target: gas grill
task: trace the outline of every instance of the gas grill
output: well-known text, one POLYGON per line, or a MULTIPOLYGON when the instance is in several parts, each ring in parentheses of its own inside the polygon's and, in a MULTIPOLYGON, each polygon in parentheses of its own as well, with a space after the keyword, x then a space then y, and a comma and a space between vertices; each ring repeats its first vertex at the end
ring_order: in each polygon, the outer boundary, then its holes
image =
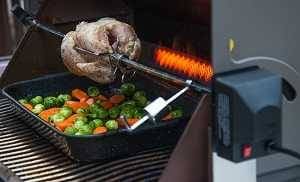
POLYGON ((120 0, 102 1, 90 0, 83 2, 48 0, 42 3, 35 17, 38 23, 49 25, 50 31, 34 23, 29 27, 3 75, 0 82, 2 88, 20 81, 31 80, 38 77, 65 72, 60 56, 60 38, 51 33, 52 29, 65 33, 73 29, 79 21, 93 21, 103 17, 113 17, 133 25, 143 42, 142 56, 137 64, 122 55, 115 54, 111 56, 142 73, 151 73, 148 79, 165 86, 170 93, 185 87, 184 91, 178 95, 186 97, 195 102, 189 110, 194 113, 189 121, 182 120, 188 124, 176 146, 172 145, 144 150, 129 156, 123 156, 98 162, 80 163, 73 161, 24 123, 30 123, 33 118, 19 111, 5 98, 1 98, 0 115, 0 156, 2 175, 5 179, 29 181, 156 181, 204 181, 222 182, 226 181, 235 182, 274 181, 282 182, 299 180, 299 162, 277 152, 284 152, 299 158, 299 153, 284 149, 284 147, 300 151, 297 139, 300 123, 295 121, 299 116, 299 98, 297 94, 300 89, 299 77, 298 48, 300 24, 296 23, 298 10, 300 3, 291 1, 284 4, 279 0, 269 2, 256 0, 245 2, 234 0, 168 1, 148 1, 120 0))

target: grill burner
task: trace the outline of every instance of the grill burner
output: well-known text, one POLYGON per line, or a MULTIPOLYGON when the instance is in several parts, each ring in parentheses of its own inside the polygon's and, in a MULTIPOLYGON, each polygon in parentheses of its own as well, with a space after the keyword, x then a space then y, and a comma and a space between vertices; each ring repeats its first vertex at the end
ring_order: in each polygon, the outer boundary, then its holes
POLYGON ((57 182, 74 180, 79 181, 138 181, 142 180, 151 181, 157 181, 168 160, 171 150, 170 148, 161 148, 145 151, 133 156, 112 161, 106 161, 95 163, 77 163, 72 161, 59 151, 47 141, 35 133, 28 127, 24 124, 24 120, 29 118, 24 115, 18 113, 8 100, 1 96, 0 101, 0 161, 4 166, 0 172, 11 172, 11 174, 0 175, 6 180, 35 182, 36 181, 53 181, 57 182))
POLYGON ((202 59, 190 56, 176 51, 165 48, 157 48, 155 52, 154 58, 157 63, 162 67, 173 70, 179 73, 181 73, 197 80, 202 80, 207 82, 210 81, 213 75, 213 70, 212 66, 206 63, 207 61, 202 59))

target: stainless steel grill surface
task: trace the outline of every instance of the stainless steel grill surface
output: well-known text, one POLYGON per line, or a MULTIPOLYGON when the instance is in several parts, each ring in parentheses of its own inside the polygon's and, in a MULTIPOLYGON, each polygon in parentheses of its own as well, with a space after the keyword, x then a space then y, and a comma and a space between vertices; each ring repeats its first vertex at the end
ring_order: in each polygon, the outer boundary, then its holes
POLYGON ((1 176, 4 180, 33 182, 40 181, 53 181, 57 182, 64 181, 157 181, 168 160, 172 148, 160 148, 139 153, 134 156, 118 159, 111 161, 106 161, 94 163, 77 163, 71 160, 53 146, 46 140, 38 135, 30 128, 23 123, 24 120, 29 119, 26 115, 23 115, 16 111, 10 101, 0 96, 0 170, 1 176))

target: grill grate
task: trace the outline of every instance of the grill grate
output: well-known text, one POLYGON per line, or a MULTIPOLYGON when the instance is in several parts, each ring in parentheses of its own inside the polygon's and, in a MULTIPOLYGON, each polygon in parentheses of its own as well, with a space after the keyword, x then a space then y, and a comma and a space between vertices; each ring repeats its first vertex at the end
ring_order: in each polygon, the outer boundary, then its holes
POLYGON ((1 176, 7 179, 13 176, 15 180, 31 182, 44 181, 53 181, 57 182, 68 181, 139 181, 157 181, 168 160, 171 150, 170 148, 161 148, 145 151, 129 157, 111 161, 92 163, 77 163, 71 160, 49 143, 49 142, 38 135, 30 128, 23 123, 23 121, 30 118, 17 112, 7 99, 1 98, 0 101, 0 163, 6 168, 0 169, 0 173, 5 173, 2 171, 10 171, 1 176))

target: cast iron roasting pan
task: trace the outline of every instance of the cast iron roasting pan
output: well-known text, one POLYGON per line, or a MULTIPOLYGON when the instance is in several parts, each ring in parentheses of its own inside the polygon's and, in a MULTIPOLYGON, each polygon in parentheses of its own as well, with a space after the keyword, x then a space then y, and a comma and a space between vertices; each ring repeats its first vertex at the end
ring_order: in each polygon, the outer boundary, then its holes
MULTIPOLYGON (((132 155, 143 150, 159 147, 168 146, 174 146, 179 138, 186 124, 191 113, 194 109, 196 100, 193 100, 188 97, 181 97, 173 104, 181 106, 184 110, 185 115, 183 118, 165 122, 158 122, 157 126, 150 122, 146 123, 134 131, 130 132, 125 129, 100 135, 80 136, 69 136, 58 130, 48 123, 44 121, 21 105, 18 100, 22 98, 39 95, 43 96, 56 95, 59 93, 70 93, 71 89, 78 88, 85 89, 90 86, 96 86, 105 92, 110 93, 122 84, 118 81, 108 85, 101 85, 85 77, 79 77, 69 73, 59 73, 45 76, 31 80, 18 82, 7 86, 2 89, 3 94, 11 100, 15 107, 17 112, 23 113, 24 117, 23 121, 33 128, 37 132, 61 150, 68 156, 74 160, 87 162, 110 159, 125 156, 132 155)), ((175 90, 171 89, 149 77, 139 74, 131 82, 135 84, 137 88, 146 91, 148 98, 153 100, 159 96, 166 98, 171 96, 175 90)))

